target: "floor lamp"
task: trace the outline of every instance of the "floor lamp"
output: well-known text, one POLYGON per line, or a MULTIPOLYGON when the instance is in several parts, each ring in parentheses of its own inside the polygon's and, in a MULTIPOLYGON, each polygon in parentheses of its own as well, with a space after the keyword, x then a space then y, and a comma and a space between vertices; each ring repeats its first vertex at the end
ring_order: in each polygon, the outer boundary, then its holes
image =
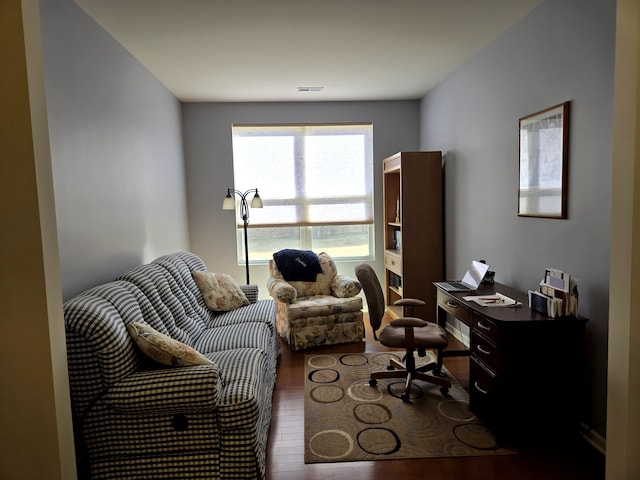
POLYGON ((255 193, 250 205, 253 208, 263 208, 263 203, 258 193, 258 189, 256 188, 247 190, 244 193, 234 189, 228 188, 226 196, 223 202, 223 210, 235 210, 235 203, 234 196, 236 195, 240 197, 240 213, 243 221, 244 231, 245 266, 246 270, 246 280, 247 286, 250 282, 249 275, 248 235, 247 233, 249 220, 249 206, 246 199, 247 195, 255 191, 255 193))

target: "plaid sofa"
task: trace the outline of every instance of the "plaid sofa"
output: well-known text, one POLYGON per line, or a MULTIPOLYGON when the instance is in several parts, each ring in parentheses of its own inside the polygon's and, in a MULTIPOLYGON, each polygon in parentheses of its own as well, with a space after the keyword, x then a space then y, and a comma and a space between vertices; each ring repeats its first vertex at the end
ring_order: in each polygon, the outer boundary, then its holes
POLYGON ((272 300, 258 300, 257 285, 241 286, 251 304, 229 312, 213 312, 209 310, 191 274, 193 270, 207 270, 201 259, 192 253, 179 252, 161 257, 148 264, 135 268, 114 281, 83 292, 64 303, 71 398, 80 476, 87 470, 92 479, 177 479, 181 478, 234 479, 264 478, 266 449, 279 343, 275 325, 275 306, 272 300), (196 349, 211 360, 214 364, 182 367, 161 367, 147 359, 135 345, 125 326, 134 321, 148 324, 155 329, 196 349))

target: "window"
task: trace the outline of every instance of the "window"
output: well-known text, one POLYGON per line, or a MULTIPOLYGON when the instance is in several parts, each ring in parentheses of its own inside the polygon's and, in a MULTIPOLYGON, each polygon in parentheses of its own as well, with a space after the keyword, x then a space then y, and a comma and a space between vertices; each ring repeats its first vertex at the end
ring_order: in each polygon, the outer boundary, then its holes
MULTIPOLYGON (((258 262, 270 259, 273 253, 283 248, 299 248, 327 252, 334 258, 372 258, 374 233, 373 224, 373 183, 372 124, 299 125, 233 125, 233 153, 235 188, 242 191, 257 187, 264 204, 264 209, 249 209, 249 247, 251 260, 258 262)), ((241 263, 244 257, 243 237, 239 228, 238 237, 238 256, 241 263)))

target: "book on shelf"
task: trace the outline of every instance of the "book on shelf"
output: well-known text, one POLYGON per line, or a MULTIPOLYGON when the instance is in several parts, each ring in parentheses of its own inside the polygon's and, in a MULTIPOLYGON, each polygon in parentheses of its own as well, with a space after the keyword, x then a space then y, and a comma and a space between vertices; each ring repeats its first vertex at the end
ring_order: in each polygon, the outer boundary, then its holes
POLYGON ((402 247, 402 235, 400 230, 394 230, 393 235, 393 246, 395 250, 401 251, 402 247))

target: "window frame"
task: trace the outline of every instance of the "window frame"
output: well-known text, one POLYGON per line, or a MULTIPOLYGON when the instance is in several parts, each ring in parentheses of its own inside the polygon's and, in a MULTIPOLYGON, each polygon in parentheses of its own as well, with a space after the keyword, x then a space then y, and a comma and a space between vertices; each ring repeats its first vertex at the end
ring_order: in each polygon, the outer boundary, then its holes
MULTIPOLYGON (((300 245, 292 248, 313 249, 313 229, 324 226, 367 225, 368 253, 361 255, 331 255, 339 261, 372 261, 375 256, 375 237, 373 135, 373 125, 370 121, 353 123, 267 124, 234 124, 232 129, 234 168, 234 183, 239 183, 236 161, 236 138, 244 136, 266 136, 256 131, 271 129, 275 136, 294 136, 293 160, 296 168, 303 172, 308 164, 304 151, 305 137, 318 134, 318 129, 328 129, 330 135, 355 135, 358 128, 365 137, 361 159, 364 163, 362 180, 365 193, 348 197, 357 205, 361 200, 364 208, 363 220, 355 221, 351 220, 330 222, 326 221, 270 222, 249 223, 249 236, 256 229, 286 227, 298 229, 300 245), (342 127, 346 131, 339 131, 342 127), (312 132, 307 134, 307 129, 312 132)), ((272 198, 261 193, 265 208, 278 205, 289 206, 293 204, 298 208, 307 208, 313 204, 327 205, 333 203, 347 203, 336 201, 336 196, 320 197, 311 197, 306 195, 300 201, 292 202, 290 198, 272 198)), ((236 241, 238 264, 244 264, 244 240, 242 222, 238 217, 238 227, 236 241)), ((267 263, 268 259, 254 257, 258 252, 251 252, 252 241, 249 237, 250 264, 257 265, 267 263)), ((296 196, 305 191, 296 182, 294 177, 296 196)), ((296 218, 306 218, 298 212, 296 218)))

